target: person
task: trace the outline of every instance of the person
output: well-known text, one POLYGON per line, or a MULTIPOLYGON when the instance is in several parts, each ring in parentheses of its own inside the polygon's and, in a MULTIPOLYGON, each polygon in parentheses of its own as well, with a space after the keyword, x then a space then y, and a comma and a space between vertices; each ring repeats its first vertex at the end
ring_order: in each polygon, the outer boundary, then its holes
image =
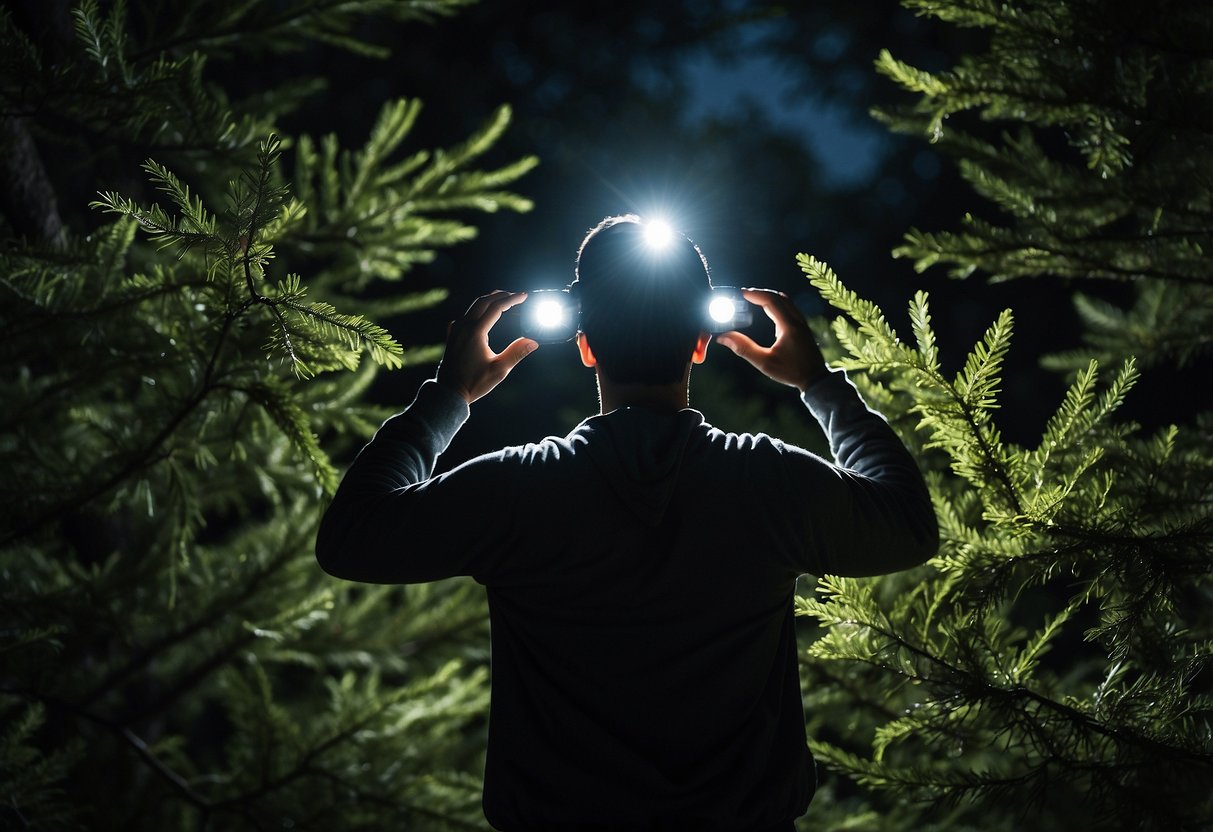
POLYGON ((660 254, 645 248, 641 219, 630 215, 606 219, 587 235, 578 254, 575 282, 581 306, 578 351, 597 376, 601 408, 567 435, 483 455, 431 478, 436 459, 469 416, 469 407, 499 384, 538 343, 521 337, 496 354, 487 336, 505 311, 525 301, 527 294, 497 291, 478 299, 452 327, 436 377, 422 384, 412 405, 386 422, 349 468, 320 526, 316 552, 321 567, 336 577, 365 582, 412 583, 468 574, 486 587, 491 627, 491 698, 483 793, 484 816, 504 832, 559 830, 789 830, 811 801, 817 780, 805 733, 793 616, 794 585, 801 574, 873 575, 918 565, 936 552, 939 534, 927 491, 915 462, 883 418, 866 407, 844 373, 828 369, 803 316, 782 293, 752 288, 742 294, 774 322, 774 342, 765 347, 737 330, 714 339, 770 378, 795 389, 828 438, 833 462, 767 435, 726 433, 711 426, 688 402, 689 368, 705 359, 710 340, 697 310, 711 279, 700 249, 680 235, 660 254))

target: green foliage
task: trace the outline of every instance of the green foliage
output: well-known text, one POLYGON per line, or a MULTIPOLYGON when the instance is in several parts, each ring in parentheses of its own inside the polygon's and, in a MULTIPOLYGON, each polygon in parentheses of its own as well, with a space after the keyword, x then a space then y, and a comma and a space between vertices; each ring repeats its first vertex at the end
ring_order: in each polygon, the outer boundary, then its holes
POLYGON ((1015 828, 1025 817, 1034 829, 1069 828, 1078 803, 1098 827, 1197 828, 1210 820, 1213 804, 1205 785, 1213 771, 1213 699, 1207 691, 1212 663, 1213 515, 1203 495, 1213 486, 1213 456, 1207 453, 1208 431, 1172 427, 1148 438, 1113 418, 1138 375, 1131 361, 1101 382, 1096 361, 1079 374, 1033 449, 1004 442, 994 422, 1001 362, 1010 344, 1010 314, 1001 314, 952 378, 941 373, 925 295, 918 293, 909 309, 916 345, 899 340, 877 308, 846 290, 827 266, 804 254, 800 265, 824 298, 846 315, 833 325, 845 353, 839 361, 869 393, 877 386, 896 392, 887 406, 893 421, 908 412, 927 439, 925 462, 941 528, 942 548, 928 566, 873 581, 822 577, 816 598, 797 598, 797 612, 816 619, 824 630, 807 652, 809 685, 853 694, 813 704, 818 761, 853 777, 858 784, 918 807, 924 823, 939 822, 941 815, 982 828, 1015 828), (868 718, 844 731, 848 709, 868 718))
POLYGON ((1087 347, 1045 359, 1045 366, 1068 374, 1069 387, 1030 448, 1006 441, 998 428, 999 399, 1014 323, 1009 309, 995 319, 955 374, 944 373, 925 293, 910 301, 911 340, 899 339, 878 308, 847 290, 825 264, 802 254, 799 263, 814 286, 843 315, 833 325, 842 365, 920 454, 941 527, 941 552, 924 567, 869 581, 822 576, 815 596, 797 599, 797 611, 821 624, 802 667, 814 751, 821 763, 850 780, 826 786, 840 801, 825 822, 842 813, 866 829, 1204 829, 1213 819, 1213 517, 1213 416, 1182 407, 1164 416, 1174 424, 1146 430, 1119 415, 1143 368, 1175 362, 1207 363, 1212 304, 1207 266, 1213 66, 1208 12, 1200 3, 1012 2, 903 0, 911 10, 988 34, 988 44, 944 72, 925 73, 882 52, 876 67, 917 96, 913 107, 877 114, 895 129, 923 134, 956 157, 962 175, 991 206, 986 219, 966 213, 960 232, 910 232, 896 255, 914 258, 919 270, 945 263, 956 278, 984 272, 994 281, 1025 276, 1083 280, 1092 290, 1074 294, 1087 347), (1108 281, 1131 282, 1134 301, 1127 309, 1104 297, 1108 281))
MULTIPOLYGON (((311 550, 319 509, 339 478, 329 453, 366 439, 388 413, 362 400, 378 371, 435 359, 436 345, 401 343, 377 319, 400 331, 400 316, 445 300, 443 288, 396 288, 438 250, 473 238, 468 211, 528 210, 531 203, 507 189, 535 160, 478 168, 510 119, 502 107, 472 136, 448 150, 407 147, 419 103, 387 101, 361 150, 343 151, 335 138, 279 137, 273 123, 309 81, 233 104, 207 74, 208 60, 293 49, 315 39, 374 53, 356 32, 366 21, 428 18, 456 8, 461 2, 181 3, 170 17, 156 3, 83 1, 73 9, 74 43, 37 44, 0 10, 5 45, 0 90, 11 113, 40 96, 23 124, 67 144, 78 129, 145 154, 146 191, 106 149, 81 148, 80 164, 96 172, 101 190, 88 213, 67 202, 26 205, 31 216, 62 211, 64 233, 39 241, 3 225, 0 249, 0 466, 0 576, 0 827, 33 829, 376 828, 477 828, 487 693, 486 612, 482 592, 465 581, 418 588, 367 588, 333 582, 317 569, 311 550), (371 300, 360 295, 394 281, 371 300)), ((52 185, 64 186, 55 167, 46 165, 52 185)))
MULTIPOLYGON (((910 231, 896 255, 913 259, 920 270, 945 262, 959 278, 981 269, 997 281, 1034 275, 1131 284, 1136 299, 1129 310, 1091 309, 1102 304, 1080 295, 1092 348, 1102 359, 1119 361, 1133 354, 1145 366, 1209 355, 1209 332, 1213 331, 1213 283, 1207 269, 1208 219, 1213 201, 1213 146, 1206 138, 1213 124, 1213 56, 1207 5, 1197 0, 1173 0, 1148 7, 1118 0, 1067 0, 1061 3, 1026 0, 1008 3, 906 1, 907 8, 957 24, 980 28, 990 39, 984 53, 964 55, 951 70, 931 74, 902 63, 885 50, 877 63, 878 70, 919 96, 912 107, 875 113, 895 130, 926 135, 958 159, 960 172, 976 191, 1000 210, 991 220, 967 213, 959 232, 910 231), (982 122, 1002 125, 997 132, 982 122)), ((1053 359, 1075 371, 1085 365, 1086 352, 1053 359)))
POLYGON ((471 239, 476 229, 453 219, 434 220, 432 213, 468 208, 491 212, 501 209, 528 211, 532 205, 527 199, 500 189, 533 168, 537 160, 530 156, 493 171, 470 170, 467 166, 486 152, 503 132, 510 119, 510 108, 502 106, 476 134, 452 150, 418 151, 393 164, 386 163, 406 139, 420 111, 420 102, 401 100, 385 105, 367 143, 358 153, 340 152, 335 136, 330 134, 317 143, 305 136, 300 139, 294 178, 303 201, 312 207, 289 242, 312 255, 330 258, 334 270, 351 288, 361 288, 373 279, 398 279, 415 264, 431 262, 435 249, 471 239))
MULTIPOLYGON (((0 734, 0 776, 5 788, 5 800, 13 810, 13 826, 30 829, 51 829, 69 825, 78 813, 65 801, 61 784, 71 766, 79 763, 83 750, 78 742, 62 746, 49 755, 43 752, 36 739, 36 732, 46 725, 46 711, 42 705, 23 702, 18 698, 5 697, 0 703, 0 713, 3 717, 3 730, 0 734)), ((44 638, 44 633, 30 633, 16 644, 44 638)))

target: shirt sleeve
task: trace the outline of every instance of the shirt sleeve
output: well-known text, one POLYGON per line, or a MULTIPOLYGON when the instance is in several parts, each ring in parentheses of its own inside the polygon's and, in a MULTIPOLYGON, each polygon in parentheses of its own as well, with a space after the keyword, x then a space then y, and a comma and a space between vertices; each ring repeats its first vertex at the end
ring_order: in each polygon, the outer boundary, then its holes
POLYGON ((497 504, 501 496, 483 477, 491 473, 482 467, 479 476, 461 476, 458 469, 430 480, 437 459, 469 417, 468 403, 456 393, 432 380, 423 383, 412 405, 386 421, 350 466, 321 522, 317 536, 316 557, 323 570, 336 577, 371 583, 416 583, 475 573, 488 544, 493 524, 477 524, 469 518, 490 493, 497 504))
POLYGON ((866 406, 854 386, 841 371, 835 371, 806 388, 801 398, 824 430, 835 464, 825 477, 814 475, 813 493, 802 496, 813 503, 813 510, 806 513, 808 548, 813 561, 810 571, 854 577, 881 574, 916 566, 938 552, 938 526, 930 496, 916 462, 883 417, 866 406))

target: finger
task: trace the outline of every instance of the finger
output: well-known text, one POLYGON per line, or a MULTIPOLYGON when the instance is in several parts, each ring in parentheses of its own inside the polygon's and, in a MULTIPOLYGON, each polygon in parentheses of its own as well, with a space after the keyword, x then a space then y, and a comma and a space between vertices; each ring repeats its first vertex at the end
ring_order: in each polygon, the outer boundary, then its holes
POLYGON ((746 300, 764 307, 777 303, 781 300, 785 300, 789 298, 785 293, 774 290, 754 288, 744 288, 741 291, 746 300))
POLYGON ((749 337, 739 332, 733 331, 716 337, 716 341, 730 350, 735 354, 756 366, 756 362, 767 350, 759 345, 749 337))
POLYGON ((512 369, 528 355, 540 346, 538 342, 528 338, 518 338, 499 353, 494 360, 503 370, 503 377, 509 373, 512 369))
POLYGON ((776 340, 789 328, 803 322, 803 317, 792 301, 785 293, 772 290, 756 289, 745 289, 742 293, 746 300, 761 307, 766 315, 775 324, 775 334, 776 340))
POLYGON ((480 299, 486 302, 473 324, 474 329, 478 334, 486 335, 506 310, 525 301, 527 292, 510 293, 506 292, 499 292, 480 299))
POLYGON ((494 290, 494 291, 476 298, 468 308, 463 317, 470 320, 478 319, 483 316, 490 307, 504 297, 508 297, 512 294, 503 290, 494 290))
POLYGON ((485 311, 494 307, 499 307, 507 309, 525 300, 528 294, 526 291, 516 292, 511 292, 503 290, 498 290, 479 299, 484 302, 485 311))
POLYGON ((461 318, 452 321, 448 323, 446 336, 446 352, 449 353, 455 350, 459 350, 463 349, 468 339, 468 332, 465 320, 461 318))
POLYGON ((499 314, 505 310, 524 301, 527 296, 527 292, 514 292, 498 291, 482 297, 477 300, 468 314, 467 318, 481 319, 488 315, 499 314))
POLYGON ((745 289, 741 291, 745 300, 762 308, 766 315, 774 321, 778 321, 777 314, 782 308, 782 302, 786 300, 786 296, 772 290, 758 289, 745 289))
POLYGON ((468 318, 479 317, 485 307, 500 290, 495 290, 494 292, 477 297, 469 306, 464 315, 464 318, 468 318))

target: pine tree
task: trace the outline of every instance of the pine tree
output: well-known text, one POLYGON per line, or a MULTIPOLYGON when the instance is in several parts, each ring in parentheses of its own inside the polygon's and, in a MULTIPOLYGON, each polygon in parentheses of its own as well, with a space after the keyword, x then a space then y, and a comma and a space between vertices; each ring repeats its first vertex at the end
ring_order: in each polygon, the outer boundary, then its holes
POLYGON ((830 781, 816 822, 858 829, 1204 829, 1213 819, 1213 416, 1181 407, 1165 414, 1166 427, 1147 430, 1118 415, 1140 374, 1160 365, 1208 361, 1213 285, 1205 256, 1213 201, 1213 20, 1202 2, 1142 4, 1093 0, 902 0, 911 10, 987 33, 987 47, 944 72, 928 73, 882 53, 877 67, 919 97, 913 107, 878 114, 895 129, 924 135, 955 157, 964 177, 987 202, 952 233, 910 232, 896 255, 913 258, 919 270, 944 262, 958 278, 981 273, 996 281, 1028 276, 1072 282, 1087 348, 1045 358, 1046 366, 1068 374, 1069 389, 1031 448, 1005 441, 997 425, 1003 362, 1012 345, 1012 311, 999 314, 956 372, 945 370, 924 292, 909 304, 910 338, 899 337, 879 309, 848 291, 826 265, 804 254, 799 264, 823 297, 844 314, 832 324, 840 362, 919 453, 933 494, 943 540, 938 558, 909 573, 868 580, 821 577, 815 596, 798 598, 798 611, 822 627, 805 655, 806 703, 817 759, 845 779, 830 781), (1109 281, 1128 283, 1133 298, 1123 307, 1105 289, 1109 281))
POLYGON ((376 589, 333 582, 316 567, 311 549, 319 513, 338 476, 328 454, 363 442, 388 412, 363 400, 379 369, 435 360, 439 347, 398 340, 379 324, 442 301, 446 291, 409 288, 410 270, 476 233, 461 217, 469 211, 527 210, 530 203, 507 188, 535 164, 531 157, 491 169, 478 166, 510 121, 504 106, 462 144, 434 151, 408 147, 421 104, 413 99, 385 103, 360 149, 343 149, 335 136, 277 136, 276 122, 318 86, 314 78, 259 89, 244 62, 321 43, 373 57, 383 51, 365 36, 373 24, 426 20, 454 12, 464 0, 401 0, 173 3, 82 0, 72 8, 57 3, 0 11, 5 181, 0 250, 0 466, 5 472, 0 511, 0 828, 38 829, 480 828, 480 773, 487 695, 484 598, 468 583, 376 589), (69 200, 82 176, 95 191, 90 210, 69 200), (215 80, 235 60, 241 99, 215 80), (125 160, 143 155, 142 183, 125 160))

